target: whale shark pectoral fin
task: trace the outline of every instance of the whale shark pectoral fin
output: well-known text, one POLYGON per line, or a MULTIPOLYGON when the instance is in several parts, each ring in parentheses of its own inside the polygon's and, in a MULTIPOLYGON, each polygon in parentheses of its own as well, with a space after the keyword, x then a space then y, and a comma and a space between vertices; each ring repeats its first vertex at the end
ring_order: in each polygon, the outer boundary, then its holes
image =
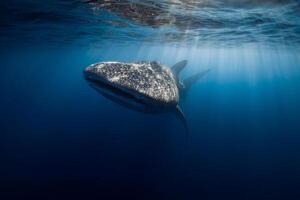
POLYGON ((187 60, 183 60, 179 62, 174 65, 173 66, 171 69, 174 75, 178 78, 179 73, 181 72, 183 68, 187 65, 187 60))
POLYGON ((205 75, 210 71, 210 69, 206 69, 208 70, 203 71, 191 76, 191 77, 188 78, 183 81, 183 85, 186 91, 187 90, 191 87, 192 83, 193 84, 205 75))
POLYGON ((187 137, 189 133, 189 129, 187 121, 185 116, 182 110, 178 104, 176 107, 175 113, 177 118, 183 123, 185 131, 186 131, 187 137))

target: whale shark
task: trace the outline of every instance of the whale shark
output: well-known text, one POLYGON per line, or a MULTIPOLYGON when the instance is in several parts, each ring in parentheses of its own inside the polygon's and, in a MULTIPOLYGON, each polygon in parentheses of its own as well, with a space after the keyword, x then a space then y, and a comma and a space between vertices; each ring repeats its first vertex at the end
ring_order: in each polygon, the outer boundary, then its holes
POLYGON ((192 84, 205 75, 209 70, 202 71, 189 77, 182 81, 179 77, 180 73, 187 64, 187 60, 184 60, 177 63, 172 67, 170 68, 156 61, 142 61, 129 63, 123 62, 101 62, 93 64, 85 68, 83 72, 85 79, 89 82, 90 86, 107 98, 117 103, 137 111, 149 113, 174 112, 178 118, 182 121, 186 130, 188 131, 188 125, 184 114, 179 105, 180 97, 185 94, 192 84))

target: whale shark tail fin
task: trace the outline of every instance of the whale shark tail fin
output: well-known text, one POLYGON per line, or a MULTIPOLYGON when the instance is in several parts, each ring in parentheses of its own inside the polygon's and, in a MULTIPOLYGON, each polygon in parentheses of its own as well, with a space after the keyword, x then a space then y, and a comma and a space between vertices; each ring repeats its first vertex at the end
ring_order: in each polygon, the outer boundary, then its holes
POLYGON ((183 81, 183 85, 186 92, 187 91, 190 89, 191 85, 192 85, 201 78, 207 74, 210 70, 211 69, 206 69, 208 70, 203 71, 189 77, 183 81))
POLYGON ((189 135, 189 129, 187 121, 185 116, 182 110, 178 104, 176 107, 175 113, 177 118, 183 123, 185 131, 187 136, 189 135))
POLYGON ((187 64, 187 60, 183 60, 179 62, 174 65, 171 69, 174 75, 178 78, 179 74, 182 70, 187 64))

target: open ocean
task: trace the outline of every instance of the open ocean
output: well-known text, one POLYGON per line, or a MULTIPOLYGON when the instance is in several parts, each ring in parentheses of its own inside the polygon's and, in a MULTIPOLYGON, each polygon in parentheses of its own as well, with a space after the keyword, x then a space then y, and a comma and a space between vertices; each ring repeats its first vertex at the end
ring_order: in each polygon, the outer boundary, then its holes
POLYGON ((21 199, 69 200, 74 199, 90 200, 97 199, 126 199, 235 200, 300 200, 300 2, 295 0, 156 0, 12 0, 0 2, 0 200, 21 199), (179 104, 185 114, 190 131, 187 137, 183 124, 171 113, 146 114, 129 109, 113 102, 98 93, 89 86, 83 75, 84 68, 96 62, 111 61, 157 61, 169 67, 184 59, 189 61, 180 77, 184 78, 210 68, 209 73, 191 87, 179 104))

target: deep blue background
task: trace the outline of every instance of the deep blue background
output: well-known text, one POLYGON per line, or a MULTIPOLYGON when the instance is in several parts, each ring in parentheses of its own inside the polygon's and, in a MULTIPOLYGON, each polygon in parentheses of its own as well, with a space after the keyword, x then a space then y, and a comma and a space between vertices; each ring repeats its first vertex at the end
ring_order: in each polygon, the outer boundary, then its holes
MULTIPOLYGON (((275 22, 266 18, 268 25, 265 35, 257 25, 249 24, 248 28, 254 31, 247 34, 262 42, 244 43, 237 39, 236 45, 227 46, 226 41, 221 43, 223 28, 230 28, 231 24, 216 30, 214 43, 174 43, 150 41, 152 34, 159 37, 161 30, 135 24, 128 27, 104 23, 118 17, 104 11, 96 21, 87 8, 77 1, 61 1, 59 9, 55 6, 57 1, 40 2, 32 6, 20 2, 35 2, 18 0, 0 4, 0 101, 0 199, 152 199, 238 199, 280 199, 295 200, 300 198, 300 60, 297 16, 287 8, 279 27, 276 21, 281 17, 276 15, 275 22), (185 98, 180 99, 180 105, 186 116, 190 130, 189 138, 185 136, 184 127, 172 113, 150 115, 133 111, 112 102, 93 90, 84 80, 82 71, 87 66, 98 61, 125 61, 156 60, 170 67, 182 59, 188 59, 188 64, 181 75, 182 79, 203 70, 212 69, 209 73, 193 86, 185 98), (288 41, 278 41, 278 38, 293 38, 288 41), (291 29, 281 29, 288 24, 291 29)), ((237 33, 228 31, 227 38, 240 38, 237 33)), ((300 9, 293 4, 293 9, 300 9)))
POLYGON ((185 199, 297 199, 299 194, 300 138, 299 110, 300 90, 299 54, 293 50, 256 49, 194 49, 170 47, 154 47, 146 46, 114 46, 105 49, 97 48, 79 48, 72 46, 58 49, 34 48, 7 49, 1 53, 1 146, 1 164, 0 168, 1 186, 1 195, 7 197, 36 197, 54 199, 63 197, 67 199, 79 197, 93 199, 100 197, 130 197, 136 199, 170 198, 185 199), (187 57, 189 63, 182 77, 207 68, 212 68, 211 72, 194 86, 180 103, 186 114, 191 131, 187 141, 181 123, 170 113, 154 115, 149 115, 129 110, 106 99, 90 88, 83 78, 82 71, 84 67, 97 61, 108 60, 157 60, 168 65, 187 57))

